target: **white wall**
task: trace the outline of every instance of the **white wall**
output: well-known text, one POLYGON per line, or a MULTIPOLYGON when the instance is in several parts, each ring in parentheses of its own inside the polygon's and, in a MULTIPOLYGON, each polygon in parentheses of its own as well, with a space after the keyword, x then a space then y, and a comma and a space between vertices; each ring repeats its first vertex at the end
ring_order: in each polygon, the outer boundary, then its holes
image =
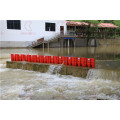
POLYGON ((31 42, 43 37, 46 39, 44 40, 48 40, 53 37, 54 37, 60 33, 60 26, 64 26, 65 33, 66 31, 66 21, 64 20, 27 20, 29 21, 25 20, 21 20, 21 30, 11 29, 7 29, 7 21, 5 20, 1 20, 0 23, 0 37, 1 35, 0 41, 17 41, 15 42, 20 41, 18 42, 22 41, 20 42, 24 41, 23 42, 31 41, 31 42), (57 23, 56 24, 56 31, 52 32, 54 31, 45 31, 45 22, 57 23))

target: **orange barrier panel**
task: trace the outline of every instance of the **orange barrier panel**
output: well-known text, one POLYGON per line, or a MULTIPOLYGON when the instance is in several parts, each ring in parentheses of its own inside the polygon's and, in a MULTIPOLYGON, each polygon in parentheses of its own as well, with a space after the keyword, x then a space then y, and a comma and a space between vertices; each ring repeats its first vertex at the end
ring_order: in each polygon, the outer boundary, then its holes
POLYGON ((81 64, 81 58, 79 56, 77 59, 77 65, 80 66, 81 64))
POLYGON ((54 63, 54 58, 55 57, 51 56, 51 63, 54 63))
POLYGON ((68 65, 71 65, 71 57, 68 57, 68 65))
POLYGON ((51 63, 51 56, 48 56, 48 63, 51 63))
POLYGON ((75 58, 73 57, 71 57, 72 66, 76 65, 75 64, 75 58))
POLYGON ((67 65, 68 65, 68 57, 65 57, 65 61, 64 64, 67 65))
POLYGON ((11 54, 11 61, 25 61, 32 62, 49 63, 62 64, 64 63, 66 65, 78 66, 87 67, 85 66, 95 68, 95 58, 88 58, 80 57, 82 58, 78 57, 72 57, 56 56, 49 56, 33 55, 17 54, 11 54))
POLYGON ((93 67, 91 68, 95 68, 95 58, 91 58, 90 61, 90 65, 93 67))
POLYGON ((25 61, 25 55, 23 53, 21 56, 21 60, 24 61, 25 61))
POLYGON ((65 57, 63 56, 61 57, 62 65, 64 62, 65 57))
POLYGON ((77 57, 74 57, 74 66, 77 66, 77 57))
POLYGON ((22 61, 21 54, 19 54, 19 61, 22 61))
POLYGON ((25 55, 25 61, 28 61, 27 55, 25 55))
POLYGON ((27 55, 27 58, 28 62, 31 62, 31 55, 27 55))
POLYGON ((87 66, 90 67, 90 58, 87 58, 87 66))
POLYGON ((19 61, 19 54, 15 54, 15 61, 19 61))
POLYGON ((59 56, 59 64, 62 64, 62 58, 63 57, 59 56))
POLYGON ((13 54, 11 54, 11 61, 15 61, 15 55, 13 54))
POLYGON ((81 64, 83 68, 84 66, 84 59, 85 58, 81 57, 81 64))
POLYGON ((55 64, 58 64, 59 60, 59 58, 60 57, 56 56, 56 60, 55 64))
POLYGON ((47 60, 45 55, 44 58, 44 63, 47 63, 47 60))
POLYGON ((41 56, 37 55, 37 60, 38 64, 40 61, 40 57, 41 56))
POLYGON ((34 62, 34 55, 31 55, 31 62, 34 62))
POLYGON ((39 56, 39 59, 40 63, 44 63, 44 56, 39 56))
POLYGON ((84 58, 84 67, 88 66, 87 65, 87 58, 84 58))

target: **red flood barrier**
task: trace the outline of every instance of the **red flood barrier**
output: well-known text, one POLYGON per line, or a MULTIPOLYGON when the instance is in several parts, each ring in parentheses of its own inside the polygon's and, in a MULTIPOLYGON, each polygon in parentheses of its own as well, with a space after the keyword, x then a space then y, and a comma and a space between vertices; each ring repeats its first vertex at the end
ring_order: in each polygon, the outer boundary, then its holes
POLYGON ((74 57, 71 57, 72 66, 76 65, 75 64, 75 60, 74 57))
POLYGON ((31 62, 31 55, 27 55, 27 61, 30 62, 31 62))
POLYGON ((19 54, 19 61, 22 61, 21 54, 19 54))
POLYGON ((15 61, 19 61, 19 54, 15 54, 15 61))
POLYGON ((39 61, 40 63, 44 63, 44 56, 39 56, 39 61))
POLYGON ((84 58, 84 67, 88 66, 87 65, 87 58, 84 58))
POLYGON ((59 56, 59 64, 62 64, 62 58, 63 57, 59 56))
POLYGON ((48 63, 51 63, 51 56, 48 56, 48 63))
POLYGON ((58 64, 59 62, 59 57, 57 56, 55 56, 55 64, 58 64))
POLYGON ((95 68, 95 58, 91 58, 90 61, 90 65, 93 67, 91 68, 95 68))
POLYGON ((47 56, 44 56, 44 63, 47 63, 47 56))
POLYGON ((11 54, 11 61, 15 61, 15 55, 13 54, 11 54))
POLYGON ((71 57, 68 57, 68 65, 71 65, 71 57))
POLYGON ((46 63, 50 64, 48 63, 57 64, 63 64, 64 62, 64 65, 81 66, 84 67, 90 67, 95 68, 95 58, 91 58, 77 57, 73 57, 57 56, 49 56, 35 55, 31 55, 27 54, 29 55, 21 54, 11 54, 11 61, 20 61, 35 62, 42 63, 46 63))
POLYGON ((40 57, 41 56, 37 55, 37 60, 38 64, 40 61, 40 57))
POLYGON ((25 55, 23 54, 21 54, 21 60, 24 61, 25 61, 25 55))
POLYGON ((37 62, 37 55, 34 55, 34 62, 37 62))
POLYGON ((63 56, 61 57, 62 65, 64 62, 65 57, 63 56))
POLYGON ((31 62, 34 62, 34 55, 31 55, 31 62))
POLYGON ((51 56, 51 63, 54 63, 54 58, 55 57, 51 56))
POLYGON ((82 67, 86 66, 84 65, 85 61, 84 63, 84 59, 85 58, 81 57, 81 63, 82 67))
POLYGON ((65 59, 64 64, 67 65, 68 65, 68 57, 65 57, 65 59))
POLYGON ((77 65, 80 66, 81 64, 81 58, 79 56, 77 59, 77 65))
POLYGON ((90 58, 87 58, 87 66, 90 67, 91 66, 90 63, 90 58))
POLYGON ((78 65, 77 64, 77 57, 74 57, 74 66, 78 65))

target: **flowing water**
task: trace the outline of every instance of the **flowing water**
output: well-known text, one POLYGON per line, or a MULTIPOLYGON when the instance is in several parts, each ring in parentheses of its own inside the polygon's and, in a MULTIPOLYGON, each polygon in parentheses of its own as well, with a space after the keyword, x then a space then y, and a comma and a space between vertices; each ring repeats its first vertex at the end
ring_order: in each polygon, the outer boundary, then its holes
POLYGON ((50 65, 48 72, 44 73, 30 71, 17 69, 10 69, 6 68, 6 61, 10 60, 10 54, 13 53, 20 53, 18 54, 24 53, 28 54, 47 55, 54 55, 75 56, 80 56, 89 57, 93 56, 97 59, 120 59, 120 46, 99 46, 101 47, 93 48, 82 47, 80 48, 70 48, 68 49, 64 48, 60 49, 61 48, 39 49, 1 49, 0 52, 0 99, 4 100, 8 99, 21 100, 43 100, 58 100, 56 99, 63 100, 79 100, 85 99, 83 100, 98 99, 102 99, 106 100, 111 99, 120 99, 120 70, 116 68, 117 69, 90 69, 86 78, 87 79, 76 77, 75 77, 68 75, 60 75, 59 72, 62 66, 63 65, 60 66, 50 65), (56 74, 51 74, 54 72, 56 74))

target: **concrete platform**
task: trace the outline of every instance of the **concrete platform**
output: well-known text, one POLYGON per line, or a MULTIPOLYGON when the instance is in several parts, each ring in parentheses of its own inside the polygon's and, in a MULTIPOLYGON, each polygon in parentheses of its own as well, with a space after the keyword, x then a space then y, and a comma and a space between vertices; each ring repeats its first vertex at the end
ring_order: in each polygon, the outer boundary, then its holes
POLYGON ((8 68, 17 69, 29 70, 33 71, 37 71, 43 73, 48 72, 48 71, 51 66, 51 65, 55 65, 56 67, 52 72, 52 74, 56 74, 57 68, 57 67, 61 66, 61 67, 58 72, 60 73, 58 74, 65 75, 73 75, 71 76, 86 78, 89 68, 85 68, 74 66, 68 66, 62 65, 62 66, 59 64, 50 64, 42 63, 38 63, 24 62, 26 61, 22 62, 21 61, 19 62, 15 62, 7 61, 6 67, 8 68))

